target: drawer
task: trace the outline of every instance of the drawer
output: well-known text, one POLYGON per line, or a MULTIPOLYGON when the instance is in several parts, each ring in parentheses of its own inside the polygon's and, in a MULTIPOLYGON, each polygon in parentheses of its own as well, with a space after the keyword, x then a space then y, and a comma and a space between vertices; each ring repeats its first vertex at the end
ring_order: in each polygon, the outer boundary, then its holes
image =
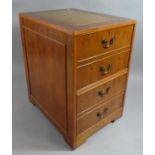
POLYGON ((76 41, 77 59, 79 61, 89 58, 106 53, 107 52, 117 49, 123 48, 130 47, 132 38, 133 27, 131 24, 130 26, 124 27, 119 28, 110 30, 102 31, 95 33, 89 34, 87 35, 77 36, 76 41))
POLYGON ((123 101, 124 95, 120 95, 116 97, 109 101, 87 113, 80 117, 78 117, 77 122, 77 135, 81 133, 85 130, 92 126, 103 119, 111 113, 118 109, 118 108, 122 107, 123 103, 123 101))
POLYGON ((115 73, 127 68, 128 66, 129 52, 123 52, 123 53, 111 56, 107 58, 105 58, 99 61, 80 67, 77 68, 77 89, 79 89, 104 78, 115 73))
POLYGON ((126 82, 127 75, 126 74, 107 82, 93 88, 89 89, 89 91, 79 93, 77 96, 77 110, 78 116, 87 110, 91 109, 95 106, 105 102, 110 98, 115 95, 119 94, 125 90, 126 82))

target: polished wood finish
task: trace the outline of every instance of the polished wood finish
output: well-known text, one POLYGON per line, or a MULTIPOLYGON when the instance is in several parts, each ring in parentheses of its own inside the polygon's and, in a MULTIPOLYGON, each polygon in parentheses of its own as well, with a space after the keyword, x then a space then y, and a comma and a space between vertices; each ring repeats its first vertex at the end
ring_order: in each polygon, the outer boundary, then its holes
POLYGON ((92 87, 87 90, 89 91, 84 91, 78 92, 77 101, 77 114, 80 115, 88 111, 92 108, 105 102, 109 99, 118 94, 125 91, 125 87, 127 75, 123 75, 110 81, 103 83, 102 81, 102 84, 98 86, 97 84, 96 87, 92 87))
MULTIPOLYGON (((103 31, 95 33, 91 33, 87 35, 81 35, 76 37, 76 43, 77 47, 76 47, 78 51, 77 56, 78 62, 83 61, 88 58, 90 58, 97 55, 102 55, 107 52, 112 50, 117 49, 123 48, 130 47, 131 43, 131 38, 133 31, 133 26, 125 26, 127 27, 123 27, 115 29, 111 29, 107 31, 103 31), (104 47, 104 44, 103 46, 102 41, 104 38, 109 46, 110 47, 104 47), (114 36, 115 38, 114 43, 110 45, 110 41, 114 36)), ((115 55, 115 52, 114 53, 115 55)))
POLYGON ((77 118, 77 135, 78 135, 90 127, 95 124, 99 121, 103 119, 108 115, 114 111, 119 108, 123 105, 123 95, 118 96, 114 97, 113 96, 112 100, 108 100, 108 101, 104 103, 104 102, 100 104, 101 105, 95 107, 94 109, 89 111, 90 112, 85 113, 77 118))
POLYGON ((24 28, 25 43, 27 48, 26 53, 27 57, 27 61, 29 68, 29 75, 31 88, 30 89, 30 93, 33 98, 38 101, 43 110, 47 112, 50 118, 53 119, 62 132, 66 133, 66 72, 65 68, 66 62, 66 55, 65 44, 49 38, 41 34, 39 34, 31 30, 24 28), (55 72, 55 70, 59 70, 61 67, 61 72, 55 72), (58 108, 59 109, 59 113, 55 113, 55 112, 58 108))
POLYGON ((131 49, 133 45, 133 40, 135 28, 135 21, 133 20, 113 16, 74 9, 60 9, 62 10, 43 11, 20 14, 20 24, 24 57, 29 99, 33 104, 38 106, 41 110, 60 131, 63 135, 65 139, 72 148, 75 148, 84 143, 87 138, 102 127, 122 116, 123 111, 125 94, 127 85, 131 54, 131 49))
POLYGON ((123 108, 119 107, 121 108, 118 108, 113 112, 106 117, 90 127, 83 132, 81 134, 77 135, 77 147, 81 145, 81 144, 85 142, 88 137, 95 133, 95 132, 103 127, 108 124, 112 122, 110 121, 116 120, 122 116, 123 108))
POLYGON ((102 79, 115 73, 125 69, 128 68, 129 52, 129 51, 127 52, 123 52, 119 54, 115 55, 110 56, 112 57, 103 58, 103 59, 96 62, 93 62, 87 65, 82 66, 77 68, 77 78, 78 80, 77 85, 77 89, 79 89, 92 83, 102 79), (111 69, 109 69, 109 65, 112 65, 111 69), (102 68, 103 70, 103 71, 101 70, 102 68), (83 78, 84 77, 86 78, 83 78))

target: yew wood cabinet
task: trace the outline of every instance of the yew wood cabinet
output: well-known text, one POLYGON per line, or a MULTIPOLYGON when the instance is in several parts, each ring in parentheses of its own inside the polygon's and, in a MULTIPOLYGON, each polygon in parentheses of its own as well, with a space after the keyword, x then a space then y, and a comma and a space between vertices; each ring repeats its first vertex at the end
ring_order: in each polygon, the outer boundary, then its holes
POLYGON ((23 13, 20 14, 20 24, 24 56, 29 98, 32 103, 38 106, 47 117, 60 131, 63 135, 65 139, 72 148, 76 148, 80 145, 85 142, 88 137, 106 125, 116 120, 122 116, 129 71, 131 54, 136 21, 119 17, 75 9, 61 9, 59 10, 46 11, 23 13))

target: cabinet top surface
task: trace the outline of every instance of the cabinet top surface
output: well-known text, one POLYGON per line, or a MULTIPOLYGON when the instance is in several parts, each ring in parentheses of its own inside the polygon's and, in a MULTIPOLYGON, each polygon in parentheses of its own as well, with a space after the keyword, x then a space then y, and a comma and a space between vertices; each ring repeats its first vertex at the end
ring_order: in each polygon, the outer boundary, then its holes
POLYGON ((33 19, 37 19, 43 22, 45 22, 52 25, 56 25, 67 29, 73 31, 78 31, 87 29, 92 28, 114 24, 119 24, 124 22, 131 21, 131 20, 119 17, 114 17, 114 16, 97 13, 86 11, 81 10, 77 9, 59 9, 61 10, 56 10, 42 11, 36 12, 24 13, 21 15, 32 17, 33 19))

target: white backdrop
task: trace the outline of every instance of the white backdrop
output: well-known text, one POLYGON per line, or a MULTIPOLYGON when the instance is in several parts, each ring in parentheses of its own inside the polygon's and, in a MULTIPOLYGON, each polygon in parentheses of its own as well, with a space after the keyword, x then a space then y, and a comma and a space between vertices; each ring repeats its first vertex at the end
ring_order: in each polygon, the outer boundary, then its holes
POLYGON ((13 0, 13 155, 68 155, 72 154, 79 155, 83 154, 88 155, 94 155, 98 154, 107 155, 142 155, 142 146, 143 148, 142 139, 142 115, 143 111, 142 102, 142 72, 143 42, 142 40, 143 36, 142 0, 13 0), (134 46, 132 58, 131 72, 128 87, 125 106, 124 115, 121 119, 101 130, 93 136, 83 145, 75 151, 70 151, 70 149, 59 133, 43 115, 38 109, 30 104, 27 96, 26 81, 24 72, 22 50, 20 38, 18 15, 19 12, 23 12, 56 9, 60 9, 62 8, 77 8, 96 12, 109 14, 123 17, 132 18, 137 20, 137 28, 136 30, 134 46))

